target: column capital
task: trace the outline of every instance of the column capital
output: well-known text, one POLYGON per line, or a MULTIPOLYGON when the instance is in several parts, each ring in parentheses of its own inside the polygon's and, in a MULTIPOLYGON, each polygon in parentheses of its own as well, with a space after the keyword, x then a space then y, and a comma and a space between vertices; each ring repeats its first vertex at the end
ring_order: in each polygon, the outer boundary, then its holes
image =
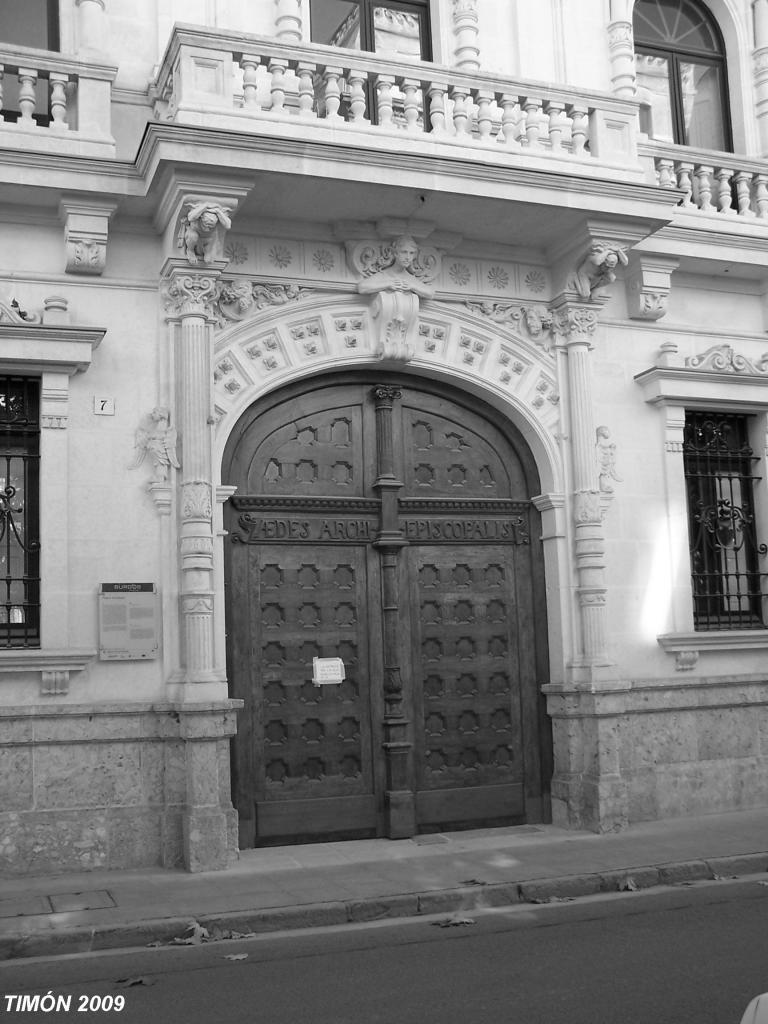
POLYGON ((218 295, 218 282, 225 264, 219 260, 219 266, 208 266, 198 269, 190 267, 184 260, 168 259, 163 268, 161 286, 161 293, 167 320, 182 320, 191 316, 203 318, 208 321, 215 321, 215 306, 218 295))
POLYGON ((551 331, 558 340, 566 345, 581 344, 591 346, 591 340, 597 331, 599 307, 594 304, 575 303, 565 298, 551 308, 552 320, 551 331))

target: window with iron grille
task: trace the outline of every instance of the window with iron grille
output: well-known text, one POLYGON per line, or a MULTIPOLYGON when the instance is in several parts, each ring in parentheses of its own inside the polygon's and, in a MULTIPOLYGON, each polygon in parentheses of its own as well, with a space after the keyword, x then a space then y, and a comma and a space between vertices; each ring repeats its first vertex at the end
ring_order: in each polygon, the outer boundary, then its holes
POLYGON ((748 430, 750 416, 698 411, 686 413, 683 449, 687 494, 695 628, 701 630, 764 628, 764 615, 766 574, 759 571, 759 557, 768 553, 767 545, 758 543, 753 498, 754 470, 757 460, 749 443, 748 430))
POLYGON ((37 647, 40 639, 39 514, 39 447, 40 431, 39 398, 40 383, 38 379, 2 375, 0 379, 0 648, 37 647))

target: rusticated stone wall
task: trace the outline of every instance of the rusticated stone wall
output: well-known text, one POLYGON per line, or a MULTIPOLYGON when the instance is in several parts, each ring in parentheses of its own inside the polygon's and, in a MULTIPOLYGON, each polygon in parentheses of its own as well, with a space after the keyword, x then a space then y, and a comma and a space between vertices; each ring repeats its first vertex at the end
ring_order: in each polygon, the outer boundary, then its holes
POLYGON ((226 818, 228 860, 237 858, 237 822, 229 791, 229 737, 234 731, 234 701, 191 708, 169 704, 147 704, 18 708, 0 710, 0 874, 28 874, 151 866, 182 867, 198 870, 222 866, 220 851, 208 856, 205 836, 187 845, 190 852, 185 855, 184 834, 202 814, 226 818))

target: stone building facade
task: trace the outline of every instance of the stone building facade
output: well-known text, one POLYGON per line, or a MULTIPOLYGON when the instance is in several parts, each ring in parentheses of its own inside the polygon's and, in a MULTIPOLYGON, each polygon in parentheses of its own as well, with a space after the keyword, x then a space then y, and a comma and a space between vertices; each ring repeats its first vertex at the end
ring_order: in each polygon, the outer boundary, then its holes
POLYGON ((575 829, 618 830, 632 822, 768 805, 768 321, 768 0, 518 0, 42 0, 0 15, 0 224, 0 872, 153 866, 222 869, 246 846, 544 821, 575 829))

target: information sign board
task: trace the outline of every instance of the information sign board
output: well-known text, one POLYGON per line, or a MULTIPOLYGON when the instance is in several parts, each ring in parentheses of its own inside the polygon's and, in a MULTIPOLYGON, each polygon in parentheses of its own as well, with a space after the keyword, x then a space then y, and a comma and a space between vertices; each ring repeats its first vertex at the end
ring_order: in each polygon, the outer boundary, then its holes
POLYGON ((99 660, 147 660, 157 657, 159 650, 159 615, 156 584, 152 583, 101 583, 99 595, 99 660))
POLYGON ((345 678, 345 670, 343 661, 339 658, 323 658, 313 657, 313 682, 316 686, 334 684, 340 684, 345 678))

